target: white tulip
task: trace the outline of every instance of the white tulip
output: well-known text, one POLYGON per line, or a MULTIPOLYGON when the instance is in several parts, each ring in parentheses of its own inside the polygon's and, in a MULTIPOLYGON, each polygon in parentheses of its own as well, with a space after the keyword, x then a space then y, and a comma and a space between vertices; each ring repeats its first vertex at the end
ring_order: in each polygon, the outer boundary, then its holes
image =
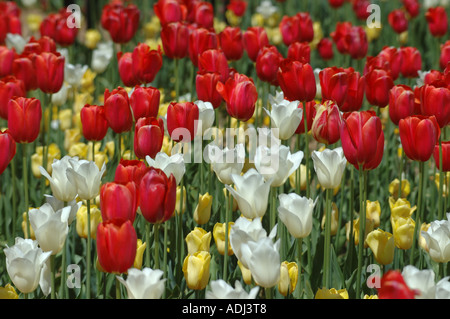
POLYGON ((268 200, 272 179, 265 181, 264 177, 258 172, 252 168, 243 175, 232 174, 231 178, 235 185, 235 189, 229 185, 224 185, 237 202, 240 211, 246 218, 251 219, 262 217, 265 215, 268 204, 268 200))
POLYGON ((291 193, 289 194, 279 194, 280 205, 278 208, 279 217, 286 227, 291 235, 295 238, 305 238, 312 232, 312 217, 314 208, 317 201, 303 197, 295 193, 291 193))
POLYGON ((341 182, 342 176, 346 166, 347 161, 344 155, 342 147, 339 147, 331 150, 327 148, 321 152, 317 151, 313 151, 311 156, 313 160, 314 164, 314 168, 318 178, 320 185, 326 189, 333 189, 339 186, 341 182))
POLYGON ((154 167, 162 170, 169 178, 172 173, 178 185, 179 184, 184 175, 186 170, 185 165, 183 154, 179 153, 176 153, 170 156, 163 152, 159 152, 153 160, 150 156, 146 156, 146 160, 149 166, 154 167))
POLYGON ((303 151, 298 151, 292 154, 288 146, 275 144, 269 147, 263 145, 257 146, 255 157, 254 159, 256 168, 260 174, 264 177, 266 181, 271 180, 271 187, 278 187, 284 184, 289 177, 291 175, 299 168, 304 155, 303 151))
POLYGON ((49 259, 51 252, 43 252, 41 248, 38 247, 38 242, 34 240, 21 238, 17 237, 15 243, 12 247, 7 247, 4 251, 6 258, 6 266, 8 274, 17 289, 18 289, 23 293, 31 293, 38 287, 44 263, 49 259))
POLYGON ((96 162, 83 160, 78 162, 70 159, 69 160, 74 168, 68 168, 66 174, 70 182, 75 185, 77 189, 78 197, 83 200, 91 200, 97 197, 100 192, 101 180, 106 169, 105 163, 103 165, 101 171, 95 163, 96 162))
POLYGON ((106 69, 114 56, 113 41, 103 43, 99 43, 96 49, 92 51, 91 69, 95 72, 99 74, 103 73, 106 69))
POLYGON ((250 241, 241 248, 246 256, 248 263, 249 269, 256 284, 265 288, 271 288, 278 284, 280 277, 280 271, 281 263, 279 250, 280 246, 280 238, 274 243, 271 238, 261 238, 256 242, 250 241))
POLYGON ((52 103, 57 106, 61 106, 65 104, 67 100, 68 96, 68 92, 71 87, 67 82, 64 82, 60 90, 56 93, 52 94, 51 99, 52 103))
POLYGON ((436 285, 436 299, 450 299, 450 277, 447 276, 440 280, 436 285))
POLYGON ((284 101, 285 100, 284 96, 284 92, 282 91, 276 91, 276 95, 274 96, 270 94, 269 94, 268 98, 269 102, 271 105, 276 104, 278 104, 284 101))
POLYGON ((128 299, 160 299, 164 291, 164 286, 166 279, 161 279, 164 272, 158 269, 154 270, 150 268, 145 268, 141 270, 134 268, 129 268, 127 278, 125 281, 121 276, 117 276, 117 278, 126 288, 128 295, 128 299))
POLYGON ((298 101, 292 101, 284 100, 279 103, 275 103, 271 105, 271 111, 264 109, 270 118, 271 120, 271 125, 273 132, 275 136, 282 140, 286 140, 292 137, 297 129, 302 119, 303 109, 298 107, 300 102, 298 101))
POLYGON ((420 270, 414 266, 409 265, 404 267, 402 271, 402 275, 407 285, 411 290, 415 290, 420 293, 416 295, 415 299, 434 299, 436 290, 435 279, 435 275, 433 271, 429 269, 420 270))
POLYGON ((253 288, 248 292, 243 288, 241 283, 237 279, 235 282, 235 289, 225 281, 222 279, 218 279, 220 280, 215 280, 210 282, 210 286, 211 290, 206 291, 206 299, 256 299, 257 295, 259 291, 259 287, 257 286, 253 288))
POLYGON ((52 164, 52 176, 50 176, 46 170, 41 166, 39 168, 41 174, 49 180, 51 189, 54 196, 61 201, 65 202, 69 202, 75 199, 77 192, 77 187, 71 182, 69 180, 66 173, 69 168, 73 168, 74 163, 79 162, 77 157, 64 156, 61 160, 55 159, 52 164))
POLYGON ((88 66, 86 65, 65 63, 64 76, 65 81, 71 86, 75 88, 77 88, 81 83, 82 79, 88 68, 88 66))
POLYGON ((215 113, 213 105, 209 102, 197 101, 193 103, 198 106, 199 112, 199 121, 198 119, 199 124, 198 125, 197 136, 203 136, 203 135, 207 130, 211 128, 214 123, 215 119, 215 113))
POLYGON ((278 7, 272 4, 273 3, 269 0, 263 0, 260 4, 256 9, 256 12, 260 14, 266 19, 270 18, 273 15, 277 12, 278 12, 278 7))
POLYGON ((430 222, 430 226, 426 232, 422 231, 422 235, 426 241, 427 245, 429 249, 429 254, 432 260, 439 263, 445 263, 450 261, 450 213, 447 213, 447 220, 437 221, 430 222))
POLYGON ((23 52, 25 45, 29 42, 29 38, 25 38, 21 36, 23 35, 17 34, 7 33, 6 35, 5 42, 6 46, 10 49, 14 48, 17 54, 21 54, 23 52))
POLYGON ((71 211, 71 207, 65 207, 55 212, 50 204, 46 203, 38 209, 34 209, 30 210, 29 215, 30 223, 35 233, 36 239, 44 252, 52 251, 52 254, 55 255, 60 252, 64 245, 68 232, 68 219, 71 211))
MULTIPOLYGON (((70 211, 68 221, 69 227, 71 224, 75 219, 78 211, 82 205, 82 202, 77 202, 75 199, 65 204, 69 207, 70 207, 70 211)), ((56 211, 60 210, 64 208, 65 203, 62 201, 53 196, 49 195, 44 195, 46 200, 46 203, 50 204, 54 211, 56 211)))
POLYGON ((229 236, 230 240, 230 244, 234 253, 238 260, 244 265, 247 269, 248 267, 247 261, 242 250, 242 246, 250 241, 258 242, 260 238, 267 238, 274 239, 276 236, 276 225, 272 230, 268 237, 267 232, 262 226, 261 220, 262 219, 258 218, 251 220, 244 217, 239 217, 231 227, 229 236))
POLYGON ((221 183, 228 185, 233 183, 232 176, 234 174, 241 174, 245 161, 245 149, 243 144, 238 144, 233 148, 230 149, 226 147, 222 149, 213 143, 211 143, 204 148, 206 153, 205 158, 207 162, 211 163, 212 167, 218 178, 221 183))

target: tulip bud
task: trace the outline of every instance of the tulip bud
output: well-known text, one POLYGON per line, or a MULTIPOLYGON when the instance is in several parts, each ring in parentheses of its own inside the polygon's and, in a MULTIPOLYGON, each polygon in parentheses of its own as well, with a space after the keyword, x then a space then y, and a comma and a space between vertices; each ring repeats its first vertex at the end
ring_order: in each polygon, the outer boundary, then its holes
POLYGON ((369 233, 366 239, 366 241, 372 252, 377 262, 382 265, 387 265, 393 262, 395 246, 394 239, 393 235, 380 229, 378 229, 369 233))
POLYGON ((156 88, 152 87, 148 87, 136 86, 133 91, 130 97, 130 103, 135 121, 142 117, 157 117, 158 115, 160 100, 160 91, 156 88))
POLYGON ((194 212, 194 219, 197 224, 202 225, 206 224, 209 220, 211 216, 212 202, 213 198, 212 197, 209 193, 207 193, 203 195, 199 193, 199 200, 194 212))
POLYGON ((311 65, 302 63, 291 59, 285 59, 280 65, 278 72, 278 81, 286 99, 293 101, 297 100, 302 102, 311 101, 315 98, 316 92, 316 83, 313 69, 312 69, 311 65))
POLYGON ((187 25, 179 21, 163 24, 161 31, 161 39, 165 55, 169 58, 174 59, 182 59, 188 55, 189 35, 189 30, 187 25))
POLYGON ((4 130, 6 131, 0 131, 0 175, 3 173, 9 164, 13 159, 16 153, 16 143, 12 136, 10 134, 8 130, 4 130))
POLYGON ((316 114, 313 121, 311 129, 313 137, 320 143, 329 144, 333 144, 340 140, 340 132, 342 121, 342 117, 339 110, 338 105, 328 99, 324 104, 321 104, 316 107, 316 114))
POLYGON ((109 126, 106 118, 104 106, 91 105, 87 104, 81 109, 80 115, 83 131, 83 136, 89 141, 101 141, 106 136, 109 126))
POLYGON ((133 121, 132 113, 129 102, 128 94, 123 88, 119 87, 111 92, 106 88, 104 95, 104 100, 105 116, 108 123, 111 128, 114 132, 119 134, 125 132, 129 131, 132 127, 133 121))
POLYGON ((16 97, 26 97, 26 92, 24 83, 20 80, 11 75, 5 77, 0 80, 0 117, 6 120, 8 119, 8 103, 11 98, 16 97))
MULTIPOLYGON (((214 225, 213 232, 213 237, 219 253, 223 256, 225 252, 225 223, 217 223, 214 225)), ((229 256, 233 255, 233 251, 229 241, 229 236, 231 228, 234 224, 234 222, 230 222, 229 224, 228 222, 228 247, 227 252, 228 256, 229 256)))
POLYGON ((138 158, 143 159, 147 156, 154 158, 158 152, 160 152, 163 143, 164 131, 164 124, 162 119, 160 118, 157 119, 153 117, 148 117, 144 118, 139 118, 136 123, 135 127, 134 142, 134 151, 137 157, 138 158))
MULTIPOLYGON (((338 228, 339 214, 338 209, 336 203, 333 202, 332 204, 331 215, 331 230, 330 234, 331 236, 335 236, 337 234, 338 228)), ((323 229, 325 229, 326 221, 326 214, 325 211, 322 218, 321 227, 323 229)))
POLYGON ((36 140, 40 131, 42 112, 40 100, 33 98, 17 97, 12 99, 8 103, 8 127, 11 135, 17 143, 30 143, 36 140))
POLYGON ((432 35, 436 37, 441 37, 445 35, 448 31, 448 20, 447 13, 445 7, 441 6, 435 7, 430 7, 425 14, 425 17, 427 21, 429 30, 432 35))
MULTIPOLYGON (((76 227, 77 233, 80 238, 88 238, 87 211, 87 206, 82 205, 77 212, 76 217, 76 227)), ((91 239, 96 240, 97 233, 97 229, 98 225, 102 222, 102 214, 99 208, 95 205, 91 204, 90 209, 90 219, 91 239)))
POLYGON ((105 5, 103 8, 101 18, 101 24, 104 29, 107 30, 113 42, 123 44, 129 42, 134 36, 139 27, 140 17, 140 12, 137 6, 133 4, 126 5, 119 2, 114 2, 105 5))
POLYGON ((169 104, 167 112, 167 129, 169 134, 174 141, 179 142, 189 142, 193 140, 196 135, 197 131, 197 122, 199 118, 199 111, 198 107, 195 103, 191 102, 185 102, 181 103, 173 102, 169 104))
POLYGON ((243 33, 245 51, 246 51, 249 58, 255 63, 260 50, 265 46, 269 45, 269 41, 268 36, 266 30, 262 27, 250 27, 243 33))
POLYGON ((286 297, 289 294, 293 293, 296 287, 298 279, 298 265, 294 262, 289 262, 285 261, 281 263, 280 272, 280 280, 278 284, 278 289, 281 294, 286 297))
POLYGON ((244 52, 244 48, 243 35, 239 27, 234 27, 228 26, 220 32, 218 37, 221 49, 222 49, 228 61, 233 61, 240 60, 244 52))
POLYGON ((193 255, 195 253, 200 251, 204 251, 209 252, 210 246, 211 236, 211 232, 207 232, 203 229, 198 227, 194 227, 196 228, 190 232, 186 237, 185 240, 187 245, 188 253, 189 255, 193 255))
POLYGON ((156 75, 162 67, 162 53, 160 49, 156 50, 152 50, 148 45, 144 43, 139 43, 135 48, 132 53, 132 70, 136 79, 141 83, 146 84, 151 83, 155 79, 156 75))
POLYGON ((137 187, 134 182, 130 182, 124 185, 113 182, 110 182, 102 185, 100 192, 100 207, 103 221, 107 221, 113 219, 118 219, 124 221, 129 220, 133 223, 135 219, 138 204, 137 187))
POLYGON ((182 268, 186 282, 188 288, 195 290, 200 290, 205 289, 209 281, 211 256, 209 252, 203 251, 198 251, 193 254, 186 257, 183 263, 183 267, 182 268))
POLYGON ((346 289, 342 289, 338 290, 334 288, 329 289, 325 288, 321 288, 323 289, 318 289, 317 293, 316 291, 315 299, 349 299, 348 293, 346 289))

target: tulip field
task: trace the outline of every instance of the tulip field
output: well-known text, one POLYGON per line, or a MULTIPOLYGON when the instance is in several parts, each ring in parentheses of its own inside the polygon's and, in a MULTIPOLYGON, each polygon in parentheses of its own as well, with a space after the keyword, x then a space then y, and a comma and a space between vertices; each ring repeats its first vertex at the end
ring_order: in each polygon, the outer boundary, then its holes
MULTIPOLYGON (((111 0, 89 1, 18 0, 0 2, 0 299, 260 299, 441 299, 450 299, 450 27, 450 1, 446 0, 208 0, 111 0)), ((265 304, 257 304, 246 312, 265 314, 265 304)))

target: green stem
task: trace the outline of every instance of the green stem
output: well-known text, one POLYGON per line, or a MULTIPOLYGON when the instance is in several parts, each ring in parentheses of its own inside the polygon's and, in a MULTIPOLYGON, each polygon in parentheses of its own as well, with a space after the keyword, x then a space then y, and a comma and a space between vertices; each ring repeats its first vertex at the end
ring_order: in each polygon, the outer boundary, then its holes
POLYGON ((16 170, 16 161, 15 157, 14 157, 11 162, 12 183, 12 206, 13 210, 12 215, 12 234, 14 239, 16 236, 16 228, 17 220, 16 222, 17 216, 17 209, 16 190, 16 186, 17 180, 16 182, 17 177, 16 170))
POLYGON ((135 152, 134 151, 134 135, 135 121, 133 121, 132 129, 130 130, 129 135, 129 139, 130 155, 130 159, 134 159, 135 152))
POLYGON ((178 102, 179 96, 179 63, 179 59, 175 58, 174 60, 173 58, 174 65, 175 83, 175 98, 176 102, 178 102))
POLYGON ((298 274, 296 296, 299 300, 301 298, 302 294, 302 279, 301 275, 302 271, 302 249, 303 239, 301 238, 297 238, 297 258, 298 274))
POLYGON ((180 198, 179 209, 177 218, 178 220, 177 227, 178 227, 177 231, 178 239, 177 237, 178 247, 178 253, 177 251, 178 263, 179 270, 178 272, 181 279, 182 275, 182 270, 183 258, 182 260, 183 255, 182 250, 183 244, 183 200, 184 200, 183 196, 184 180, 184 176, 181 180, 180 185, 180 198))
POLYGON ((87 239, 86 266, 86 295, 87 299, 91 299, 91 227, 90 206, 90 200, 87 200, 87 239))
POLYGON ((271 198, 270 215, 270 227, 269 232, 272 230, 276 223, 276 207, 277 191, 277 187, 272 187, 270 191, 271 198))
POLYGON ((225 242, 224 255, 223 276, 223 280, 227 281, 228 271, 228 257, 229 259, 228 252, 229 243, 228 232, 228 224, 229 222, 232 209, 232 197, 231 193, 227 190, 226 191, 226 203, 225 224, 225 233, 224 238, 225 242))
POLYGON ((445 180, 444 177, 443 168, 442 170, 443 164, 443 156, 442 143, 442 139, 440 135, 439 140, 439 187, 438 208, 438 219, 442 221, 444 214, 443 197, 443 188, 445 180))
MULTIPOLYGON (((299 167, 296 171, 296 177, 295 181, 296 181, 295 185, 295 189, 296 193, 300 195, 301 191, 301 165, 299 165, 299 167)), ((296 144, 296 151, 300 150, 300 145, 301 135, 299 134, 297 135, 296 144)))
MULTIPOLYGON (((164 240, 163 263, 163 278, 167 278, 167 248, 168 230, 168 225, 169 221, 165 221, 167 222, 164 222, 164 240)), ((163 297, 164 299, 166 295, 166 290, 164 290, 163 297)))
POLYGON ((414 260, 415 246, 416 240, 418 237, 418 233, 420 229, 420 225, 422 220, 423 208, 424 185, 425 181, 425 162, 420 161, 419 164, 419 188, 418 192, 417 211, 418 212, 415 224, 415 226, 413 238, 413 243, 411 248, 410 257, 410 264, 412 265, 414 260))
POLYGON ((329 289, 331 288, 331 257, 331 201, 332 193, 333 189, 326 189, 326 208, 325 227, 325 231, 324 254, 324 273, 323 278, 324 278, 323 282, 325 287, 329 289))
POLYGON ((146 238, 147 242, 146 249, 146 262, 145 260, 146 267, 151 268, 150 261, 151 250, 150 243, 151 242, 150 235, 150 223, 148 222, 146 222, 145 227, 146 238))
POLYGON ((157 222, 154 226, 154 238, 155 244, 154 242, 155 256, 155 269, 159 269, 160 268, 159 261, 159 248, 160 250, 159 243, 159 232, 160 224, 158 223, 157 222))
POLYGON ((360 165, 359 170, 359 180, 360 202, 359 230, 358 256, 358 268, 357 273, 356 294, 356 298, 360 299, 361 280, 361 276, 363 260, 363 256, 364 242, 366 223, 366 208, 365 187, 366 173, 363 169, 362 165, 360 165))
POLYGON ((92 160, 95 164, 95 141, 92 141, 92 160))
POLYGON ((24 195, 25 205, 26 217, 27 237, 31 239, 31 230, 29 218, 29 203, 28 182, 28 160, 27 162, 28 156, 27 152, 28 148, 28 144, 24 143, 22 144, 23 152, 23 171, 24 191, 24 195))
POLYGON ((116 292, 116 299, 121 299, 121 292, 120 287, 121 289, 120 284, 120 282, 118 278, 116 276, 115 280, 116 292))
POLYGON ((310 159, 309 150, 309 145, 308 128, 306 112, 306 102, 304 102, 304 115, 303 115, 305 130, 305 158, 306 164, 305 162, 306 168, 306 197, 310 199, 310 192, 311 194, 310 186, 309 181, 310 183, 310 178, 309 163, 310 159))
POLYGON ((264 288, 265 294, 265 298, 268 299, 272 299, 272 288, 266 288, 268 287, 264 288))

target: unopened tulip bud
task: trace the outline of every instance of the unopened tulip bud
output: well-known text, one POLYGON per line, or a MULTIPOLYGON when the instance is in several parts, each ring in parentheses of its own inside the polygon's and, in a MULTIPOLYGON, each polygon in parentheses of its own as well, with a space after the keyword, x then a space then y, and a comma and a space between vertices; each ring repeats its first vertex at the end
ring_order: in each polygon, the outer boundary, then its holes
POLYGON ((212 200, 212 196, 208 193, 207 193, 203 195, 199 194, 199 200, 196 208, 194 212, 194 220, 195 220, 197 224, 201 225, 206 224, 209 220, 211 216, 212 200))

